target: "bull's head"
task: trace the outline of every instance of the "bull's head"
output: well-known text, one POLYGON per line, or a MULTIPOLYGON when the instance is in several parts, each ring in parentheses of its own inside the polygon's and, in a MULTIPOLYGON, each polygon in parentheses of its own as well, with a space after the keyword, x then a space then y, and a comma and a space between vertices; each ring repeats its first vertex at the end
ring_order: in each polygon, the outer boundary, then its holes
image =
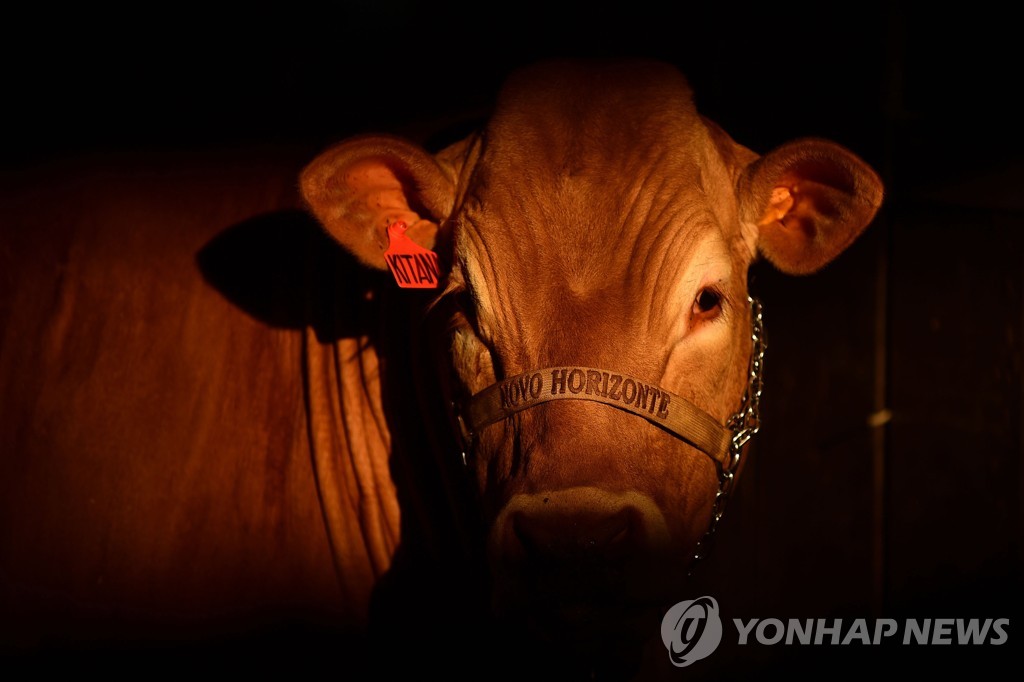
POLYGON ((327 151, 306 168, 301 185, 308 203, 333 236, 368 265, 383 269, 388 226, 403 220, 413 241, 440 254, 444 276, 433 314, 445 313, 449 385, 486 516, 499 605, 542 604, 559 621, 586 620, 603 608, 622 620, 625 608, 660 602, 688 565, 712 517, 716 494, 735 463, 729 421, 748 397, 754 323, 747 287, 747 270, 760 253, 784 273, 809 274, 832 260, 862 232, 879 208, 883 189, 874 171, 847 150, 822 140, 798 140, 759 157, 696 112, 686 80, 668 66, 645 63, 599 67, 561 63, 520 72, 504 89, 484 130, 432 156, 413 144, 389 137, 354 138, 327 151))

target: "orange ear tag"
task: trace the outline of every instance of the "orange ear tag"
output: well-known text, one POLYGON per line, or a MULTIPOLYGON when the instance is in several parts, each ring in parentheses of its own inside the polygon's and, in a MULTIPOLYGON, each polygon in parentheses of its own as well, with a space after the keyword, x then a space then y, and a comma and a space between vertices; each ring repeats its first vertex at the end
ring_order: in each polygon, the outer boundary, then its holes
POLYGON ((389 243, 384 255, 387 264, 399 287, 404 288, 434 288, 438 287, 439 271, 438 258, 435 253, 418 245, 405 235, 408 225, 401 220, 387 226, 387 232, 389 243))

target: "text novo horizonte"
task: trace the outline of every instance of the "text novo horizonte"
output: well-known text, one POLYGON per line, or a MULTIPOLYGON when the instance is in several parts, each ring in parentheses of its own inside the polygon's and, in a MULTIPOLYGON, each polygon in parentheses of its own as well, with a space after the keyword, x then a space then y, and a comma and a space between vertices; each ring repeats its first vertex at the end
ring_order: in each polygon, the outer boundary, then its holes
POLYGON ((502 410, 514 410, 545 397, 569 393, 598 396, 637 409, 644 410, 660 419, 668 418, 671 394, 656 387, 623 375, 579 367, 563 367, 522 374, 503 381, 499 387, 502 410))

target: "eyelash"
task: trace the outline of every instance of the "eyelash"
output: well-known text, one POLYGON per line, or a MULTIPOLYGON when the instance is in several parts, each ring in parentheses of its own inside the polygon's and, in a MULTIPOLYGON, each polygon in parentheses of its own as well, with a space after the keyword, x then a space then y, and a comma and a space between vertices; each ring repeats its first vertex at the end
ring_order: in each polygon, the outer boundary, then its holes
POLYGON ((716 287, 706 287, 700 291, 694 300, 693 305, 693 314, 699 316, 709 316, 716 308, 720 309, 723 303, 724 296, 716 287))

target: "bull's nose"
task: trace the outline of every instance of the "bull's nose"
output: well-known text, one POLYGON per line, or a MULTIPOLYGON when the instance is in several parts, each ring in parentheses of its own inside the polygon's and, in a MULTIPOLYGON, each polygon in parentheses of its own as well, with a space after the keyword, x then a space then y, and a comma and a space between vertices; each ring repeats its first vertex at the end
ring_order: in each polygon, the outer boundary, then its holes
POLYGON ((636 606, 660 600, 662 578, 678 574, 678 563, 661 561, 670 539, 665 519, 653 499, 637 491, 615 492, 593 487, 572 487, 513 495, 496 518, 489 539, 490 562, 493 573, 493 604, 496 612, 511 617, 521 617, 553 636, 580 634, 594 628, 609 633, 647 612, 636 606))
POLYGON ((511 532, 506 533, 506 556, 518 556, 535 562, 618 558, 629 552, 639 535, 640 520, 635 509, 624 508, 613 513, 582 511, 521 512, 514 514, 510 520, 511 532))
POLYGON ((574 563, 579 560, 589 563, 593 560, 618 559, 667 546, 669 537, 664 517, 651 498, 636 492, 615 493, 592 487, 578 487, 514 496, 498 516, 492 529, 491 542, 492 558, 508 568, 524 560, 529 564, 546 563, 574 563))

